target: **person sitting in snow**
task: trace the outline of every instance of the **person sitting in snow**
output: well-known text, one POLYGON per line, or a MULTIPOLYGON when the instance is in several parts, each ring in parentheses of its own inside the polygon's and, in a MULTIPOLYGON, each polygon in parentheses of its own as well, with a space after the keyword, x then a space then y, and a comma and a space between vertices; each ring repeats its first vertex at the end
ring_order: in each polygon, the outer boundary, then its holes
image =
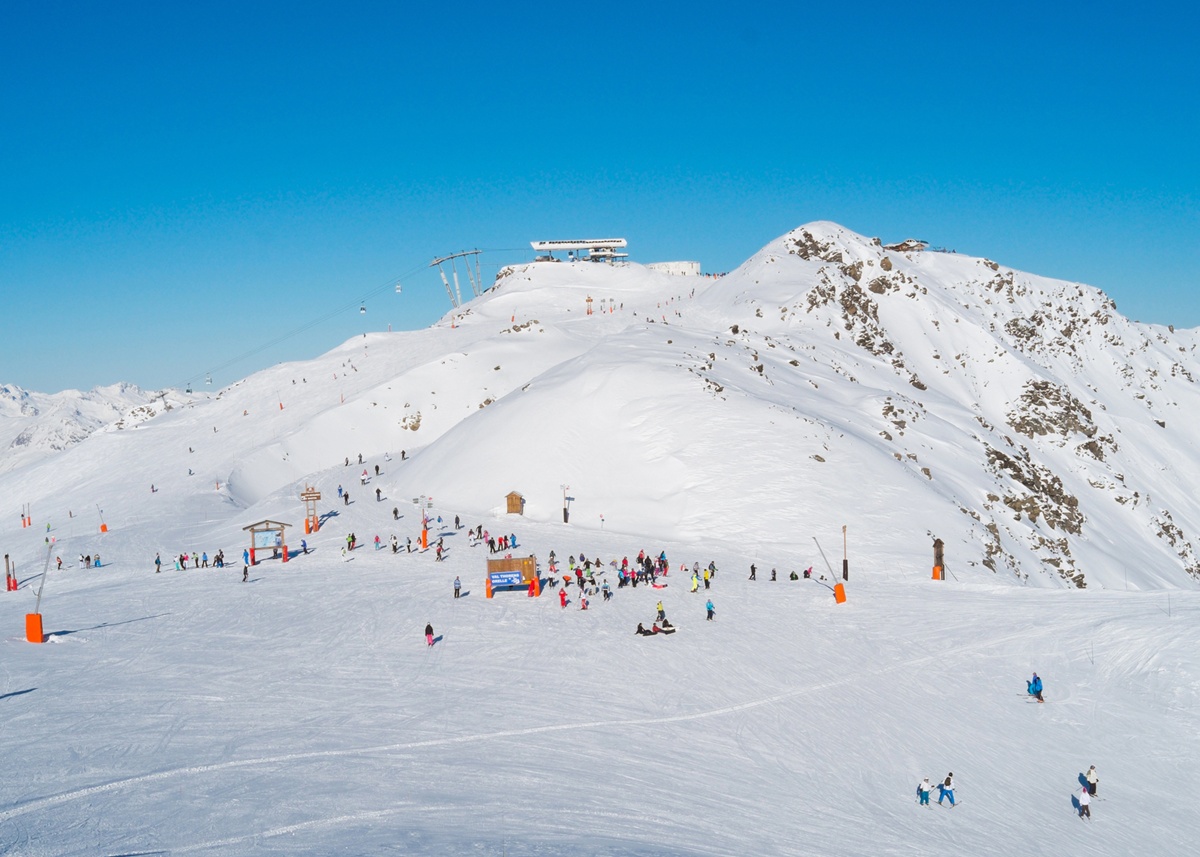
POLYGON ((1029 695, 1035 697, 1040 704, 1044 702, 1042 695, 1043 686, 1042 681, 1035 671, 1032 678, 1027 684, 1027 688, 1029 695))
POLYGON ((651 636, 655 632, 645 629, 642 623, 639 623, 637 627, 635 634, 645 636, 651 636))

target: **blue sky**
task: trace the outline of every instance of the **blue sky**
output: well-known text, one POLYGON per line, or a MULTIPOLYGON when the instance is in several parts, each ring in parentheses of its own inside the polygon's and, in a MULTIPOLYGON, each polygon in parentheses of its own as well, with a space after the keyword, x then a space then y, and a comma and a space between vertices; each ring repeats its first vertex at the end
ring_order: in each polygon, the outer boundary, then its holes
POLYGON ((277 361, 315 356, 358 332, 428 326, 450 307, 429 259, 462 249, 483 247, 485 280, 505 263, 531 258, 530 239, 598 234, 626 236, 634 260, 699 259, 707 271, 729 270, 777 235, 810 220, 829 219, 885 241, 916 237, 1033 272, 1098 285, 1133 319, 1199 327, 1200 64, 1194 59, 1199 17, 1191 5, 689 3, 685 4, 63 3, 9 0, 0 14, 0 381, 47 392, 127 381, 151 388, 201 381, 210 368, 221 386, 277 361))

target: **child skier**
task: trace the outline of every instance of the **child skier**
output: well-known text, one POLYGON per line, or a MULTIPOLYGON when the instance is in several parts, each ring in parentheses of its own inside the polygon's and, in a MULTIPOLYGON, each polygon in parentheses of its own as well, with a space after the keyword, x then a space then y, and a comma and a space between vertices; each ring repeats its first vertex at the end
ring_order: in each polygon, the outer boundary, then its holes
POLYGON ((923 806, 929 806, 929 798, 933 787, 928 777, 925 777, 917 786, 917 793, 919 797, 919 804, 923 806))

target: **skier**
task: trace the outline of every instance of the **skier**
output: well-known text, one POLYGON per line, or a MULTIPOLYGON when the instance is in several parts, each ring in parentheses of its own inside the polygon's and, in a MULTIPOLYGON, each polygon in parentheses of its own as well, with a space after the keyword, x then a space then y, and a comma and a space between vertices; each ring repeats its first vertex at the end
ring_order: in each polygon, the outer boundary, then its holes
POLYGON ((919 804, 923 806, 929 806, 929 798, 933 787, 928 777, 925 777, 922 782, 917 785, 917 793, 919 797, 919 804))
POLYGON ((434 634, 433 629, 431 623, 427 623, 425 630, 425 634, 428 646, 434 646, 434 634))
POLYGON ((457 599, 460 597, 461 583, 460 577, 456 576, 453 586, 454 594, 454 598, 457 599))
POLYGON ((344 506, 348 506, 350 496, 348 490, 342 494, 342 497, 344 502, 344 506))
POLYGON ((302 553, 306 555, 308 553, 308 549, 307 544, 305 539, 302 539, 301 542, 302 553))
POLYGON ((411 537, 406 537, 406 553, 412 553, 412 542, 411 537))
POLYGON ((1080 807, 1079 812, 1080 819, 1085 817, 1089 820, 1091 819, 1090 810, 1090 804, 1091 798, 1088 787, 1085 786, 1080 789, 1080 793, 1078 799, 1080 807))
POLYGON ((377 502, 381 502, 381 489, 376 487, 377 502))
POLYGON ((394 507, 392 511, 393 517, 394 520, 398 520, 398 507, 394 507))
POLYGON ((62 565, 62 561, 61 557, 56 557, 57 563, 57 570, 61 572, 62 565))
POLYGON ((455 530, 461 529, 460 517, 456 514, 454 521, 454 526, 455 530))
POLYGON ((375 467, 375 474, 376 476, 380 475, 380 468, 378 464, 377 464, 373 467, 375 467))
POLYGON ((209 568, 209 559, 206 551, 202 553, 201 560, 201 567, 205 568, 209 568))
POLYGON ((756 580, 756 568, 753 563, 750 567, 750 573, 749 580, 756 580))
POLYGON ((706 603, 707 616, 707 620, 710 621, 714 618, 714 606, 710 598, 706 603))
POLYGON ((663 603, 659 600, 656 605, 657 614, 657 618, 660 622, 665 620, 665 613, 663 603))
POLYGON ((342 498, 344 492, 343 491, 343 487, 339 484, 337 491, 338 497, 342 498))
POLYGON ((568 601, 567 595, 565 587, 559 591, 560 605, 564 610, 568 601))
POLYGON ((377 533, 374 538, 374 547, 377 552, 382 546, 380 537, 377 533))
POLYGON ((244 565, 248 565, 250 562, 249 553, 249 549, 244 549, 243 554, 243 561, 244 565))
POLYGON ((159 553, 156 553, 156 557, 154 562, 155 566, 155 572, 160 574, 161 570, 161 557, 159 553))
POLYGON ((773 568, 771 572, 771 579, 770 577, 771 582, 775 582, 776 580, 776 569, 773 568))
POLYGON ((390 541, 392 553, 395 554, 398 552, 398 540, 394 533, 391 535, 390 541))
POLYGON ((248 565, 244 565, 243 570, 243 575, 242 582, 248 582, 248 565))
POLYGON ((703 579, 704 587, 707 591, 710 587, 710 570, 706 568, 703 572, 703 579))
POLYGON ((1098 776, 1095 765, 1089 767, 1085 777, 1086 778, 1089 795, 1093 797, 1097 795, 1098 780, 1098 776))
POLYGON ((612 595, 611 589, 606 579, 602 585, 601 589, 604 601, 607 601, 611 599, 612 595))
POLYGON ((953 772, 949 772, 944 781, 939 784, 940 795, 938 802, 940 806, 945 798, 949 797, 951 808, 955 805, 953 776, 953 772))
POLYGON ((1042 695, 1043 685, 1042 681, 1035 672, 1032 678, 1027 684, 1027 688, 1029 695, 1035 697, 1039 703, 1045 702, 1042 695))

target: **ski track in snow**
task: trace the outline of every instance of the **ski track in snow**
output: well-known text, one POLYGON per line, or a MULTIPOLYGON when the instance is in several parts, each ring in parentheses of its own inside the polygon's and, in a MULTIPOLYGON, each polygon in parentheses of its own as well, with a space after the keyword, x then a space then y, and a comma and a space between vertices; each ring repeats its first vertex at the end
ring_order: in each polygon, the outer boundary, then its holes
MULTIPOLYGON (((0 812, 0 822, 38 810, 103 793, 176 777, 198 775, 219 771, 291 762, 381 754, 388 755, 421 748, 447 746, 584 729, 606 729, 667 724, 697 721, 767 706, 804 695, 851 684, 905 667, 914 667, 948 658, 944 652, 937 652, 835 680, 806 685, 773 695, 732 705, 683 714, 660 717, 616 719, 550 725, 376 746, 278 755, 224 762, 208 765, 181 767, 118 780, 35 799, 0 812)), ((1026 634, 1023 630, 956 648, 954 655, 972 653, 1012 641, 1026 634)), ((1082 628, 1091 619, 1078 621, 1074 624, 1082 628)), ((350 814, 345 820, 354 820, 360 816, 350 814)), ((292 828, 281 828, 281 833, 291 832, 292 828)))

